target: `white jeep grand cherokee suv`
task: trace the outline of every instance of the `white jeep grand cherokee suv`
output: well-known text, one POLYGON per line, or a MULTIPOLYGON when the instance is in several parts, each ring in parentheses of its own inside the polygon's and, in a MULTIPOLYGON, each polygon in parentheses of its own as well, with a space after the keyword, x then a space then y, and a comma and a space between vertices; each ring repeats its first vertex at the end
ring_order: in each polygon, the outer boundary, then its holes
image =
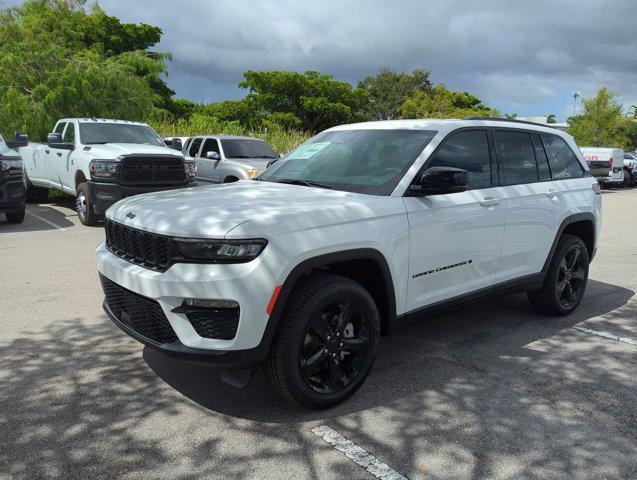
POLYGON ((385 121, 339 126, 319 134, 270 167, 257 180, 140 195, 120 201, 106 212, 106 241, 97 246, 97 261, 105 295, 104 307, 111 320, 135 339, 175 357, 222 367, 228 383, 246 384, 254 368, 262 364, 280 395, 309 408, 326 408, 343 401, 360 387, 372 367, 381 335, 397 326, 448 307, 500 293, 527 291, 531 304, 542 313, 565 316, 577 307, 585 291, 589 263, 595 252, 601 217, 600 189, 572 138, 564 132, 531 123, 493 119, 385 121))

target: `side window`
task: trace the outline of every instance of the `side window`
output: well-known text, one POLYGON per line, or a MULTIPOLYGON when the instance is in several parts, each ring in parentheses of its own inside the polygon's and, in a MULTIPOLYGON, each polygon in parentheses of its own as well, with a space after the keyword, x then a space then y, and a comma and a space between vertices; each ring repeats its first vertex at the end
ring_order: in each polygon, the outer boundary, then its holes
POLYGON ((474 189, 487 188, 491 186, 491 166, 490 155, 486 131, 482 130, 470 130, 453 134, 445 139, 442 145, 437 151, 427 168, 445 166, 463 169, 469 171, 468 182, 468 189, 474 189))
POLYGON ((66 122, 59 122, 56 126, 53 133, 58 133, 62 134, 66 125, 66 122))
POLYGON ((539 180, 547 180, 551 179, 551 175, 548 163, 548 160, 540 135, 535 133, 531 135, 535 151, 535 155, 537 163, 538 168, 539 180))
POLYGON ((198 152, 202 142, 202 138, 194 138, 191 144, 188 152, 190 157, 196 157, 198 156, 198 152))
POLYGON ((75 124, 71 122, 68 122, 63 137, 63 141, 66 142, 74 142, 75 138, 75 124))
POLYGON ((537 182, 539 180, 534 148, 529 133, 517 131, 513 131, 493 130, 495 144, 498 156, 503 185, 513 185, 537 182))
POLYGON ((549 164, 553 179, 559 179, 579 177, 583 175, 584 171, 577 158, 568 145, 563 139, 557 136, 544 134, 543 136, 549 164))
POLYGON ((220 154, 219 147, 218 143, 216 139, 206 139, 206 140, 203 147, 201 157, 205 158, 207 153, 210 152, 215 152, 219 154, 220 154))

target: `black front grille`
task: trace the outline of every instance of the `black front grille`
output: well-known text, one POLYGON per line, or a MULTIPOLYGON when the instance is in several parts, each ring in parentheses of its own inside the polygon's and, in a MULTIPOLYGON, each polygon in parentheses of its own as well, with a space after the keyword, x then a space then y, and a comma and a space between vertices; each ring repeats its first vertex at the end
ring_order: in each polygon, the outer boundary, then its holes
POLYGON ((114 254, 131 262, 149 268, 160 271, 164 271, 169 267, 171 237, 160 235, 132 228, 108 219, 105 222, 106 244, 107 248, 114 254))
POLYGON ((212 339, 229 340, 235 337, 237 330, 239 319, 239 308, 217 309, 202 309, 198 311, 189 311, 186 315, 191 324, 197 333, 202 337, 212 339))
POLYGON ((160 344, 171 343, 179 341, 168 320, 158 302, 128 290, 116 284, 105 277, 101 276, 102 285, 108 306, 113 315, 123 324, 138 334, 160 344))
POLYGON ((120 181, 125 184, 168 184, 185 181, 186 177, 184 164, 182 160, 178 158, 157 158, 135 157, 126 157, 121 162, 120 181))

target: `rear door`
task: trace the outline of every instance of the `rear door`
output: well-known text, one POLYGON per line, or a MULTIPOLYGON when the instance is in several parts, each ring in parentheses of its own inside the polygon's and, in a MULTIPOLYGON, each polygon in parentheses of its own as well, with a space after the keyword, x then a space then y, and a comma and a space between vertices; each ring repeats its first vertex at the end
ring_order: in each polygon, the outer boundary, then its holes
POLYGON ((469 189, 463 192, 422 197, 404 197, 410 228, 410 260, 407 303, 407 310, 413 310, 476 291, 492 291, 503 239, 505 220, 505 206, 498 189, 493 182, 494 166, 487 129, 465 129, 449 134, 427 161, 422 171, 435 166, 451 166, 469 171, 469 189))
POLYGON ((541 139, 537 133, 522 129, 503 129, 493 128, 492 133, 498 161, 500 189, 505 199, 507 214, 503 245, 496 278, 496 285, 515 280, 540 272, 550 249, 561 220, 559 203, 560 191, 551 179, 547 159, 541 139))

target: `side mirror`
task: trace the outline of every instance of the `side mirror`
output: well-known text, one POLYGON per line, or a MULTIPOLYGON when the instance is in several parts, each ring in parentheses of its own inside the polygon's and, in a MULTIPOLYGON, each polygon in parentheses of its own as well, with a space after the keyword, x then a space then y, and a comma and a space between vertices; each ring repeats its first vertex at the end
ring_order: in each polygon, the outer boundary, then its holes
POLYGON ((15 140, 11 141, 7 141, 5 142, 9 148, 13 148, 13 149, 26 146, 28 145, 28 137, 26 133, 16 132, 15 133, 15 140))
POLYGON ((206 151, 205 157, 208 159, 215 160, 219 160, 220 158, 220 156, 218 152, 214 151, 208 151, 207 153, 206 151))
POLYGON ((173 138, 169 146, 171 148, 176 150, 181 151, 183 146, 182 143, 181 139, 176 137, 174 138, 173 138))
POLYGON ((468 173, 466 170, 450 167, 433 167, 426 170, 417 181, 415 184, 410 187, 410 193, 414 196, 419 196, 443 194, 463 192, 467 190, 468 182, 468 173))
POLYGON ((47 137, 47 143, 50 148, 62 149, 69 150, 74 150, 74 142, 64 142, 62 138, 62 133, 50 133, 47 137))

